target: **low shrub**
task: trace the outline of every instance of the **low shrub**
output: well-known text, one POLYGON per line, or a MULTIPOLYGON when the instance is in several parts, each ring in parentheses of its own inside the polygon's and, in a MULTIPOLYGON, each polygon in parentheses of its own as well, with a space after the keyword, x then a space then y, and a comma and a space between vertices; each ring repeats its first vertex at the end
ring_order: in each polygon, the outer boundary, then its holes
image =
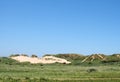
POLYGON ((88 69, 87 72, 89 73, 93 72, 97 72, 97 69, 91 68, 92 69, 88 69))

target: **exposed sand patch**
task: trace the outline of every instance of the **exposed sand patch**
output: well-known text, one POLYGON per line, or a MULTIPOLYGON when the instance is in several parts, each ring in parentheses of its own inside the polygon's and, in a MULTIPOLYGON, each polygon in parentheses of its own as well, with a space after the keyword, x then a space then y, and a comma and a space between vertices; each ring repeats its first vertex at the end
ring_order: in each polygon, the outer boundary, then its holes
POLYGON ((15 57, 9 57, 20 62, 29 62, 34 64, 37 63, 47 64, 58 63, 62 63, 67 64, 72 63, 64 59, 52 56, 46 56, 41 58, 33 57, 21 56, 17 56, 15 57))

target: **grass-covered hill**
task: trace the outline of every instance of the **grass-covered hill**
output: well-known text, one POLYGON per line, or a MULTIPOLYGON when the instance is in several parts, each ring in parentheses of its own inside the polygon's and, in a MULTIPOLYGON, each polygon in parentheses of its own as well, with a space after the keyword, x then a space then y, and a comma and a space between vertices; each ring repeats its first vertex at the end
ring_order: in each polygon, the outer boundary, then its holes
MULTIPOLYGON (((89 56, 87 56, 76 54, 54 54, 54 56, 67 59, 68 60, 72 62, 72 63, 67 65, 65 64, 57 64, 59 63, 53 64, 49 64, 51 65, 45 64, 32 64, 28 62, 20 63, 8 57, 0 57, 0 82, 120 82, 120 61, 119 54, 108 55, 98 54, 93 54, 89 56)), ((31 57, 37 57, 35 55, 31 57)), ((17 55, 11 55, 14 56, 19 56, 17 55)))
POLYGON ((0 64, 14 64, 19 63, 17 61, 7 57, 0 57, 0 64))
MULTIPOLYGON (((73 65, 87 65, 85 64, 91 65, 89 64, 93 65, 97 65, 104 64, 106 65, 109 64, 107 65, 111 64, 109 65, 113 64, 117 64, 117 66, 120 62, 120 54, 104 55, 106 54, 93 54, 89 55, 85 56, 87 55, 75 54, 55 54, 52 56, 54 56, 66 59, 72 62, 73 65)), ((48 54, 46 55, 50 55, 52 54, 48 54)))
MULTIPOLYGON (((113 64, 117 64, 117 66, 120 62, 120 54, 105 55, 103 54, 94 54, 87 56, 79 54, 75 54, 71 53, 73 54, 47 54, 43 56, 53 56, 66 59, 67 60, 71 62, 71 65, 94 65, 109 64, 107 65, 111 64, 109 65, 113 64)), ((10 55, 10 57, 5 57, 0 57, 0 64, 7 64, 11 65, 16 64, 23 64, 23 63, 19 63, 19 62, 10 58, 11 57, 14 56, 19 56, 20 54, 15 55, 17 54, 13 55, 10 55)), ((25 65, 26 64, 31 64, 29 62, 24 62, 25 65)), ((37 57, 37 55, 33 55, 30 57, 37 57)), ((25 55, 23 56, 27 56, 29 55, 25 55)))

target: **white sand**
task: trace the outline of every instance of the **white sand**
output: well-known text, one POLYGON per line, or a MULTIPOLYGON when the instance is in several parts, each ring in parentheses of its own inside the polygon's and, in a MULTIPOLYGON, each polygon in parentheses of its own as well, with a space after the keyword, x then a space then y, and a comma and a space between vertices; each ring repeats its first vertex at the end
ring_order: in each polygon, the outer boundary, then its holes
POLYGON ((11 58, 20 62, 29 62, 34 64, 37 63, 48 64, 57 63, 55 62, 59 63, 63 63, 67 64, 72 63, 64 59, 52 56, 46 56, 42 58, 31 57, 23 56, 17 56, 15 57, 11 57, 11 58))

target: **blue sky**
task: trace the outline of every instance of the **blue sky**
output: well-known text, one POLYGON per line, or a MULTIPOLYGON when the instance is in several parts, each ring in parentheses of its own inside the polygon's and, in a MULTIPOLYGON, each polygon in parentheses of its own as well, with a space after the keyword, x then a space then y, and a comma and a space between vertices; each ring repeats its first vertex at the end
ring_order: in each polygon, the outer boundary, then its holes
POLYGON ((120 53, 120 36, 119 38, 120 32, 120 0, 0 0, 0 56, 9 56, 10 54, 23 53, 30 55, 32 54, 36 54, 39 56, 46 54, 69 53, 77 53, 87 55, 95 53, 111 54, 116 53, 120 53))

